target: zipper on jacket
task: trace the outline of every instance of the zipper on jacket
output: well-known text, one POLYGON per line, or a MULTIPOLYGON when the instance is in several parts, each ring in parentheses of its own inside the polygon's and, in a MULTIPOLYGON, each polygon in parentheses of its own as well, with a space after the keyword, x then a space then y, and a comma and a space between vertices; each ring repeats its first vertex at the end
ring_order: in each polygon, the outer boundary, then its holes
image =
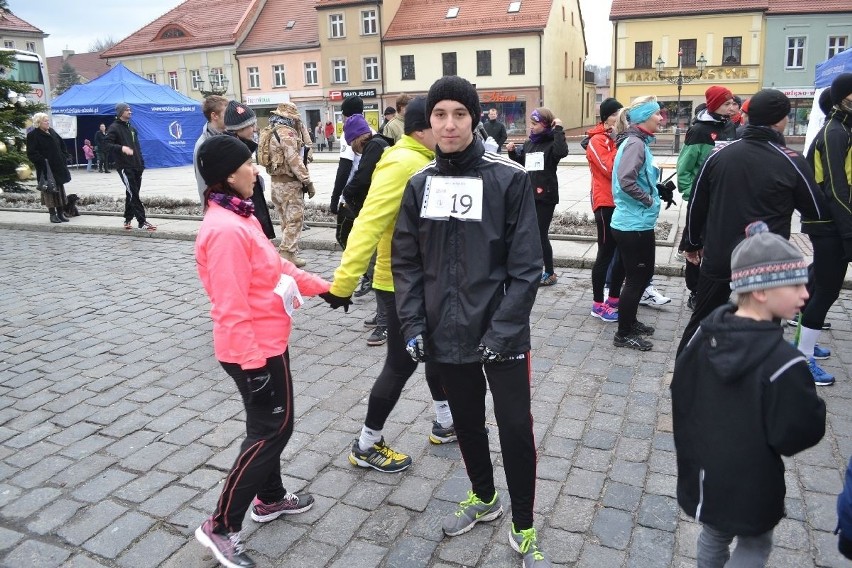
POLYGON ((695 518, 696 522, 700 522, 701 510, 703 506, 704 492, 704 487, 703 487, 705 476, 705 471, 702 467, 699 471, 699 501, 696 510, 695 518))

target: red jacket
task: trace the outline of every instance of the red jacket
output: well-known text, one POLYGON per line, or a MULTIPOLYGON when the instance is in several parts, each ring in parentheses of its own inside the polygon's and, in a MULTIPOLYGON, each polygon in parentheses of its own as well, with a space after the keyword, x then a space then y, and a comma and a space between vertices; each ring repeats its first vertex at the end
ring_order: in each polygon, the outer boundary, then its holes
POLYGON ((600 123, 586 133, 590 137, 586 150, 586 154, 592 177, 591 197, 592 209, 594 211, 601 207, 615 207, 612 192, 612 169, 617 150, 614 140, 610 137, 609 130, 604 124, 600 123))

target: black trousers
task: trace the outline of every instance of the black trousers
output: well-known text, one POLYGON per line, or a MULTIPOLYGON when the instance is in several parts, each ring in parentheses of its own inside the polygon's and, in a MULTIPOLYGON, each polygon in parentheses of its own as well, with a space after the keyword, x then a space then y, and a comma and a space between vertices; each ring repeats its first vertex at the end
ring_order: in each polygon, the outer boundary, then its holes
POLYGON ((532 528, 536 470, 536 454, 530 405, 530 388, 531 366, 529 352, 511 361, 482 365, 478 363, 460 364, 433 363, 436 373, 440 376, 452 411, 460 448, 473 491, 482 501, 489 502, 495 494, 494 476, 485 424, 486 377, 493 399, 506 478, 511 501, 512 515, 516 530, 532 528))
POLYGON ((716 309, 726 304, 730 298, 731 291, 730 286, 730 280, 715 280, 708 277, 701 271, 696 288, 695 308, 685 329, 677 351, 678 356, 689 342, 692 337, 698 329, 700 322, 716 309))
MULTIPOLYGON (((371 390, 365 422, 366 427, 373 430, 382 430, 386 420, 398 401, 405 385, 416 369, 418 364, 408 354, 405 348, 405 340, 402 336, 400 322, 396 312, 395 293, 376 289, 377 308, 381 308, 386 319, 388 338, 386 344, 387 353, 384 365, 371 390)), ((426 363, 425 374, 433 401, 447 400, 443 388, 432 363, 426 363)))
POLYGON ((618 246, 625 274, 625 284, 620 297, 619 307, 618 330, 619 335, 628 335, 631 330, 636 319, 640 299, 650 279, 653 275, 655 256, 655 239, 653 230, 641 231, 620 231, 612 228, 612 233, 618 246))
MULTIPOLYGON (((592 271, 593 302, 604 302, 603 291, 609 266, 618 249, 610 225, 614 207, 599 207, 594 213, 597 230, 597 256, 592 271)), ((620 258, 613 265, 610 283, 610 297, 619 298, 624 280, 624 268, 620 258)))
POLYGON ((135 217, 140 227, 146 222, 145 210, 140 198, 142 170, 134 168, 119 168, 116 170, 126 189, 125 201, 124 218, 125 222, 129 222, 135 217))
POLYGON ((246 413, 246 436, 241 445, 240 452, 225 480, 213 519, 215 527, 224 526, 229 533, 241 530, 242 521, 255 495, 266 503, 281 500, 286 494, 281 478, 280 456, 293 432, 293 391, 288 350, 281 355, 267 359, 267 367, 271 376, 270 382, 260 392, 250 393, 247 384, 247 375, 238 364, 220 362, 225 371, 232 377, 243 399, 246 413))
POLYGON ((700 276, 700 266, 687 262, 685 266, 684 275, 685 285, 690 292, 696 292, 699 278, 700 276))
POLYGON ((539 233, 543 255, 544 271, 550 274, 554 272, 552 247, 549 239, 549 229, 554 213, 556 204, 546 203, 536 200, 535 207, 537 216, 539 233))
POLYGON ((848 267, 848 260, 846 260, 842 240, 837 236, 817 236, 809 235, 813 248, 813 283, 811 295, 802 314, 802 326, 812 329, 821 329, 824 323, 827 312, 838 298, 848 267))

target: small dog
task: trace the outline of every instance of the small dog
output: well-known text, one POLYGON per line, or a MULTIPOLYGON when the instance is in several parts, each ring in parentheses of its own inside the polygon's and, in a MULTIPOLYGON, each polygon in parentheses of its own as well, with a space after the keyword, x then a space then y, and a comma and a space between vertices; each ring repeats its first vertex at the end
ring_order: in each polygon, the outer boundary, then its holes
POLYGON ((66 216, 71 217, 81 216, 77 206, 79 199, 78 194, 68 194, 66 197, 67 204, 64 207, 64 212, 66 216))

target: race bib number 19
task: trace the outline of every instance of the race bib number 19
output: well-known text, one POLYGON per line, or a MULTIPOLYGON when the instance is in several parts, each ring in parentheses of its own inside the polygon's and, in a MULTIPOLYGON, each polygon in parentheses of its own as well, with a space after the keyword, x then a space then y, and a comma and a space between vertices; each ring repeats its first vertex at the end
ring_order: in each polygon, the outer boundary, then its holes
POLYGON ((427 178, 421 213, 422 218, 437 220, 447 220, 452 217, 465 221, 481 221, 482 215, 483 186, 481 178, 461 177, 447 177, 429 176, 427 178))

